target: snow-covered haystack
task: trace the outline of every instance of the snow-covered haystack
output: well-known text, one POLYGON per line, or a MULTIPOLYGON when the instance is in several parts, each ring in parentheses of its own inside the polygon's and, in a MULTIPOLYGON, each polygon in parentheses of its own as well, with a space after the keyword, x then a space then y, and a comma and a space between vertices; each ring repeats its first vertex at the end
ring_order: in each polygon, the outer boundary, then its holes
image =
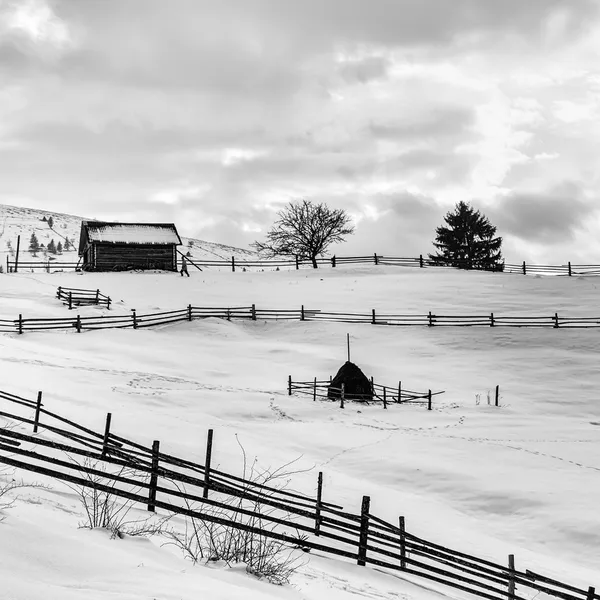
POLYGON ((344 386, 344 398, 348 400, 367 401, 372 400, 373 396, 373 389, 370 381, 358 366, 350 361, 346 361, 339 370, 333 379, 328 389, 328 398, 334 400, 339 399, 341 395, 341 391, 342 383, 344 386))

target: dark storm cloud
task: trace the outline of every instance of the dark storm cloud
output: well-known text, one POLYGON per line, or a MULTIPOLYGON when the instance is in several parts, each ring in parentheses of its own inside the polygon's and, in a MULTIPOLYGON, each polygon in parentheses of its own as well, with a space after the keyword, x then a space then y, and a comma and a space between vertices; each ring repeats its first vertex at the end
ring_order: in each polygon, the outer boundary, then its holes
POLYGON ((558 243, 574 239, 575 234, 598 209, 598 204, 583 198, 581 190, 577 184, 566 183, 545 193, 513 193, 486 212, 493 224, 497 226, 499 235, 509 234, 530 242, 558 243))

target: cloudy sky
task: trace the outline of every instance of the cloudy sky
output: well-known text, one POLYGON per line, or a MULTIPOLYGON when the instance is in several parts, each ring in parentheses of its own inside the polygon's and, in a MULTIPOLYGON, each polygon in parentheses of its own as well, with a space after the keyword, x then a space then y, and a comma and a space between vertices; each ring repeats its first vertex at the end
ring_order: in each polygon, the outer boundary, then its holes
POLYGON ((507 259, 549 262, 600 260, 600 1, 587 0, 0 0, 0 202, 104 219, 174 221, 184 235, 241 246, 261 237, 279 209, 291 199, 308 198, 346 209, 358 224, 356 233, 337 253, 374 252, 406 256, 429 252, 435 228, 458 200, 469 200, 497 225, 507 259))

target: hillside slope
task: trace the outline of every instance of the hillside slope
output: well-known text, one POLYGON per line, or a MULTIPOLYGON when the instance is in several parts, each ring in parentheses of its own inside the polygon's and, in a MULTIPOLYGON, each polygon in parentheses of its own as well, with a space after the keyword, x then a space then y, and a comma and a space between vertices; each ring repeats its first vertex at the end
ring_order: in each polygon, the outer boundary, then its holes
MULTIPOLYGON (((208 319, 154 328, 75 332, 53 331, 0 336, 1 389, 33 399, 40 388, 46 407, 97 430, 111 411, 114 432, 147 445, 157 438, 167 453, 201 461, 207 428, 215 428, 214 460, 220 469, 241 475, 241 443, 251 463, 272 469, 294 461, 293 489, 314 496, 317 471, 324 472, 325 499, 357 513, 362 495, 370 494, 374 513, 392 522, 405 515, 408 532, 504 565, 509 554, 516 554, 517 566, 586 588, 600 583, 600 533, 596 527, 600 451, 599 372, 595 365, 600 346, 597 329, 391 327, 317 321, 227 321, 208 319), (445 390, 429 412, 421 406, 339 405, 286 394, 287 377, 305 381, 334 375, 346 356, 346 333, 351 335, 353 360, 378 382, 413 389, 445 390), (490 404, 487 394, 500 384, 500 407, 490 404)), ((115 315, 183 307, 193 301, 209 306, 311 307, 356 312, 367 308, 407 314, 441 309, 448 314, 549 314, 595 314, 600 294, 597 278, 541 278, 495 273, 344 266, 334 270, 264 272, 206 272, 183 279, 174 273, 24 273, 1 276, 0 318, 90 315, 115 315), (114 299, 113 308, 87 307, 71 312, 54 298, 57 285, 103 290, 114 299)), ((95 599, 196 598, 198 589, 212 588, 214 573, 192 566, 159 539, 149 543, 113 540, 76 528, 83 511, 71 489, 53 480, 51 490, 29 490, 7 515, 0 541, 0 561, 8 566, 4 584, 11 598, 61 597, 86 585, 86 597, 95 599), (45 568, 47 556, 53 556, 52 568, 45 568)), ((251 589, 246 598, 348 599, 359 596, 381 600, 469 596, 420 579, 415 586, 398 576, 310 554, 286 590, 251 589)), ((257 583, 219 572, 223 580, 211 598, 236 597, 221 586, 257 583)))
MULTIPOLYGON (((87 218, 72 215, 37 209, 26 208, 0 204, 0 265, 5 265, 7 255, 13 260, 16 249, 17 237, 21 236, 20 248, 21 260, 44 260, 50 257, 60 261, 77 262, 78 258, 77 251, 82 220, 87 218), (35 257, 29 250, 30 239, 34 232, 42 249, 35 257), (63 251, 57 254, 49 253, 47 249, 53 239, 55 247, 60 241, 63 251)), ((229 259, 233 256, 241 258, 256 258, 256 252, 193 238, 182 237, 182 252, 190 253, 192 260, 229 259)))

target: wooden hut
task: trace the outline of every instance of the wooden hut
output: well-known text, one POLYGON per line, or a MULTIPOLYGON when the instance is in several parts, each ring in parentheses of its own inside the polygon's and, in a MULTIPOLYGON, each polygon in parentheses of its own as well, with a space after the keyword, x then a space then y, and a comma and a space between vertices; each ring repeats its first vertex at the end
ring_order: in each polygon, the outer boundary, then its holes
POLYGON ((348 360, 340 369, 329 385, 328 392, 328 398, 334 400, 340 399, 341 393, 341 387, 344 383, 344 398, 348 400, 354 400, 366 402, 373 399, 373 389, 370 381, 357 365, 348 360))
POLYGON ((174 224, 170 223, 120 223, 96 221, 83 221, 80 234, 79 253, 82 269, 94 271, 115 271, 137 269, 155 269, 173 271, 177 271, 177 248, 182 242, 174 224))

